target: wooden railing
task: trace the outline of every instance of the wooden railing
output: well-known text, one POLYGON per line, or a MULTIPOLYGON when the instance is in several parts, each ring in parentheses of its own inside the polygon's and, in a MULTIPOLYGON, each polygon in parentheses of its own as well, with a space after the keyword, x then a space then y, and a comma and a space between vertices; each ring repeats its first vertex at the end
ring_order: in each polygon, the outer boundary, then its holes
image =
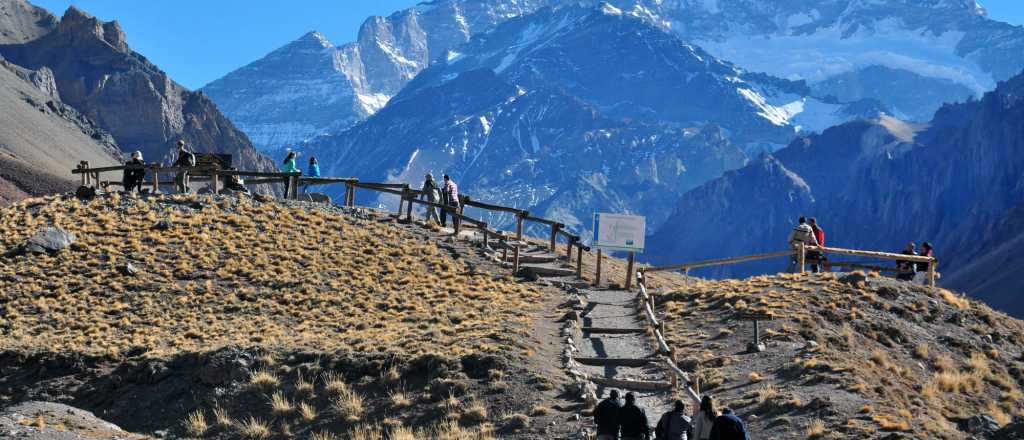
MULTIPOLYGON (((835 254, 889 260, 912 263, 927 263, 927 284, 934 288, 936 284, 938 260, 933 257, 884 252, 813 246, 806 246, 799 244, 796 249, 784 251, 701 261, 666 266, 641 268, 640 273, 647 273, 669 271, 682 271, 688 275, 690 269, 715 266, 729 265, 752 261, 784 257, 795 258, 797 267, 799 273, 804 273, 807 262, 807 252, 816 252, 822 254, 835 254)), ((833 266, 848 266, 852 267, 867 266, 856 263, 828 263, 833 266)))
POLYGON ((681 385, 685 386, 685 394, 699 407, 701 400, 699 392, 699 384, 695 387, 696 382, 691 380, 688 374, 680 369, 677 364, 677 352, 669 344, 664 335, 666 330, 664 321, 658 321, 656 314, 656 305, 654 297, 648 294, 644 273, 639 271, 635 274, 637 281, 637 285, 639 289, 638 298, 638 305, 653 336, 660 358, 668 367, 673 389, 677 388, 681 385))
POLYGON ((222 189, 220 179, 224 176, 258 177, 255 179, 246 179, 242 184, 249 185, 282 183, 288 190, 285 199, 298 199, 298 186, 306 185, 346 184, 343 206, 354 207, 357 188, 399 196, 398 217, 404 216, 407 221, 412 221, 414 204, 443 210, 458 221, 454 221, 456 237, 460 232, 463 222, 480 231, 483 236, 483 246, 489 247, 492 236, 497 246, 503 250, 503 260, 507 260, 507 253, 511 250, 513 254, 513 273, 519 273, 519 253, 524 244, 524 222, 530 221, 550 226, 549 248, 552 253, 557 253, 558 235, 566 239, 566 261, 572 266, 573 248, 577 250, 576 267, 576 276, 582 279, 582 257, 584 252, 590 251, 590 247, 585 245, 580 237, 567 231, 564 224, 553 220, 532 216, 526 210, 476 201, 467 196, 461 196, 459 206, 446 205, 422 200, 424 192, 410 188, 409 184, 361 182, 357 178, 343 177, 304 177, 297 173, 227 170, 214 166, 177 167, 154 164, 140 165, 126 165, 92 168, 87 161, 82 161, 71 173, 80 175, 82 186, 122 185, 121 181, 101 181, 100 173, 130 170, 146 170, 152 179, 142 185, 151 188, 154 193, 159 192, 159 186, 175 185, 175 182, 160 182, 159 173, 171 173, 186 172, 184 185, 188 185, 190 181, 210 181, 213 193, 219 194, 222 189), (516 227, 514 239, 495 229, 491 229, 486 221, 473 218, 464 214, 464 210, 467 206, 493 212, 514 214, 516 218, 516 227))

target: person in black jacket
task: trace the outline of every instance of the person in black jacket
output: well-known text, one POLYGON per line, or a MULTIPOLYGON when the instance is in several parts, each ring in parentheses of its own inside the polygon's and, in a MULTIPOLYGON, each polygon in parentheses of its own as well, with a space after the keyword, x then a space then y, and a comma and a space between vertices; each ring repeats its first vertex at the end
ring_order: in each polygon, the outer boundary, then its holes
POLYGON ((635 403, 635 395, 631 392, 625 394, 625 404, 622 408, 619 414, 619 423, 622 440, 650 440, 650 429, 646 414, 642 408, 638 407, 635 403))
MULTIPOLYGON (((125 169, 123 177, 123 185, 125 193, 129 193, 136 189, 141 192, 144 179, 146 173, 145 169, 125 169)), ((134 151, 131 156, 131 160, 125 165, 143 166, 145 165, 140 151, 134 151)))
POLYGON ((716 418, 711 431, 710 440, 748 440, 748 436, 743 422, 735 415, 731 409, 726 408, 721 415, 716 418))
POLYGON ((619 435, 619 425, 618 418, 621 407, 619 401, 619 394, 617 390, 611 390, 608 398, 600 402, 594 411, 594 419, 597 426, 597 440, 617 440, 619 435))

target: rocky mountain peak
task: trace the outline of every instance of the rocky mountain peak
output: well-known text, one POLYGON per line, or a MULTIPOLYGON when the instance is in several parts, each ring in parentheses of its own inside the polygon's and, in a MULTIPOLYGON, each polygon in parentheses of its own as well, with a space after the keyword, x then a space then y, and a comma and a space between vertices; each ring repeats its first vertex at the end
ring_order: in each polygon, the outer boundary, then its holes
POLYGON ((104 22, 72 5, 64 13, 57 28, 58 34, 77 43, 84 43, 94 40, 103 41, 119 52, 127 53, 129 50, 126 35, 117 21, 104 22))
POLYGON ((318 31, 310 31, 289 45, 290 47, 300 46, 314 48, 327 49, 334 48, 334 46, 323 34, 318 31))

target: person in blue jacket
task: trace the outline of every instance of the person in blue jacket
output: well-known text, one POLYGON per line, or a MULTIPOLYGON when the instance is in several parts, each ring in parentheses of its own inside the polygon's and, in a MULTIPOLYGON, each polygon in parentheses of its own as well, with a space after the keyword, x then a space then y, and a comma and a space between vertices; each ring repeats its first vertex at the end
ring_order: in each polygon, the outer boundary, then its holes
MULTIPOLYGON (((310 157, 309 161, 307 177, 321 177, 321 173, 317 159, 314 157, 310 157)), ((314 185, 307 185, 303 188, 303 192, 307 192, 310 187, 314 185)))

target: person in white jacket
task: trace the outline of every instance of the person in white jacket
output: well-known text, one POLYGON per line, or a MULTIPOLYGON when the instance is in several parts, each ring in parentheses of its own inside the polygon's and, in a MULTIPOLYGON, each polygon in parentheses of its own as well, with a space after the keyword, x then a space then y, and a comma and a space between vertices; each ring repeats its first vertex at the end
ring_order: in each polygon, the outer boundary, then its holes
POLYGON ((708 395, 704 395, 697 412, 693 419, 693 439, 698 440, 709 440, 711 431, 714 421, 718 415, 714 407, 712 398, 708 395))
MULTIPOLYGON (((792 230, 787 239, 788 243, 793 249, 797 249, 801 242, 804 246, 819 246, 812 227, 807 222, 806 217, 800 217, 798 223, 792 230)), ((798 272, 797 267, 798 264, 797 257, 794 257, 791 261, 789 272, 793 273, 798 272)))

